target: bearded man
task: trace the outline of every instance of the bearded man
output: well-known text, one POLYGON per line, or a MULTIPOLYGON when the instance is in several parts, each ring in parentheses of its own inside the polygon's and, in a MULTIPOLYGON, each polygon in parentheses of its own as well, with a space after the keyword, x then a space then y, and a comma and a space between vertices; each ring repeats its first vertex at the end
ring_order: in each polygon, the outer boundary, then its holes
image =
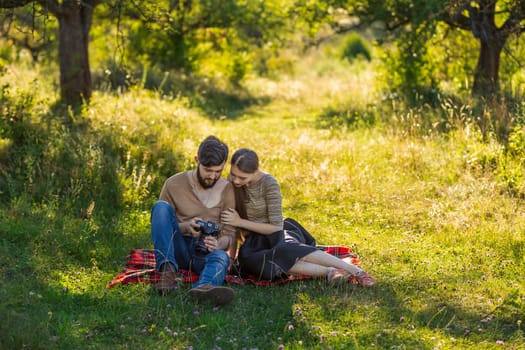
POLYGON ((209 136, 200 144, 196 158, 197 168, 175 174, 166 180, 161 191, 159 199, 153 206, 151 214, 151 237, 155 251, 156 267, 160 277, 155 287, 162 296, 177 288, 180 278, 179 269, 190 270, 200 275, 198 281, 193 284, 190 295, 200 301, 209 301, 217 305, 229 303, 234 297, 233 290, 222 285, 230 264, 229 249, 235 242, 235 228, 229 225, 222 225, 220 215, 224 210, 235 207, 234 191, 231 183, 221 177, 228 155, 228 146, 214 136, 209 136))

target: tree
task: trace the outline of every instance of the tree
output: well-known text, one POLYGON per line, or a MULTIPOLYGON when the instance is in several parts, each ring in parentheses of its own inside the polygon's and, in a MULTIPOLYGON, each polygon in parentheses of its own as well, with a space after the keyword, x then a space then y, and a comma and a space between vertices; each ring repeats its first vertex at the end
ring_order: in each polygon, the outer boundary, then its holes
POLYGON ((521 22, 525 21, 525 1, 503 1, 489 0, 463 1, 451 1, 444 10, 441 17, 448 25, 470 31, 480 43, 480 50, 474 78, 473 91, 475 95, 487 96, 499 92, 499 70, 501 53, 508 38, 513 34, 519 36, 525 29, 525 25, 521 22), (498 27, 497 23, 501 20, 502 24, 498 27))
POLYGON ((55 0, 0 0, 0 8, 11 8, 22 7, 32 3, 51 13, 58 19, 59 25, 59 45, 58 54, 60 70, 60 94, 63 101, 69 105, 76 106, 80 105, 84 101, 88 101, 92 94, 92 85, 88 51, 89 37, 89 32, 91 27, 93 14, 95 7, 102 1, 98 0, 65 0, 61 1, 55 0))
MULTIPOLYGON (((425 29, 421 28, 432 28, 437 21, 441 21, 454 28, 459 28, 471 32, 480 44, 477 66, 474 72, 472 92, 474 96, 490 96, 500 92, 499 73, 501 54, 508 39, 513 35, 520 36, 525 30, 525 0, 432 0, 392 0, 382 1, 378 0, 360 1, 349 0, 337 3, 346 7, 351 14, 358 15, 366 24, 378 20, 384 22, 388 31, 396 31, 400 29, 409 30, 414 34, 425 29)), ((402 37, 402 40, 422 40, 417 36, 402 37)))

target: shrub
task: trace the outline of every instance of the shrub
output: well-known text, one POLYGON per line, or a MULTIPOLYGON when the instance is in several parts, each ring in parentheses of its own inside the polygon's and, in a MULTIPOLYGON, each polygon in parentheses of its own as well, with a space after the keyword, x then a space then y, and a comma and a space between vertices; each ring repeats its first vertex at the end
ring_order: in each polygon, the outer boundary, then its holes
POLYGON ((351 62, 355 59, 361 57, 367 60, 367 61, 371 61, 371 55, 369 47, 366 43, 358 33, 354 33, 349 36, 343 49, 342 58, 347 60, 351 62))

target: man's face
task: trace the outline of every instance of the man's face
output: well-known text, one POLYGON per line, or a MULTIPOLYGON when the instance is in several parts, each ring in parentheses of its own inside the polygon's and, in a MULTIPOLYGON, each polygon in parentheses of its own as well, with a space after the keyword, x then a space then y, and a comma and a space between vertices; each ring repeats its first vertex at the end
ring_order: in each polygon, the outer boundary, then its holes
POLYGON ((219 179, 221 175, 224 168, 225 162, 220 165, 214 166, 205 166, 199 163, 197 170, 197 177, 200 184, 203 188, 210 188, 214 186, 219 179))

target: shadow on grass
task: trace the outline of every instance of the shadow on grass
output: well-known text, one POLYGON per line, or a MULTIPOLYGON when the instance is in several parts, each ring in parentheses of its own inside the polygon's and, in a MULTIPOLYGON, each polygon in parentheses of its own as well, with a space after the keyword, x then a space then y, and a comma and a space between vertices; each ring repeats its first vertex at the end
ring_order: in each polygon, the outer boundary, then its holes
MULTIPOLYGON (((210 119, 214 120, 221 119, 236 119, 243 114, 246 109, 255 106, 262 106, 270 102, 269 97, 252 95, 248 90, 240 84, 235 84, 227 82, 220 83, 211 79, 181 72, 160 72, 153 70, 149 70, 145 78, 143 77, 142 87, 149 90, 156 91, 165 96, 169 96, 184 97, 189 101, 190 107, 199 109, 210 119)), ((121 85, 110 84, 109 89, 125 89, 129 87, 129 84, 122 83, 121 85)), ((97 84, 101 87, 105 85, 102 83, 97 84)), ((100 77, 94 80, 100 80, 100 77)))
POLYGON ((227 119, 234 120, 243 115, 246 109, 256 106, 263 106, 269 103, 270 99, 266 97, 256 97, 250 94, 247 90, 240 86, 235 88, 225 89, 216 86, 204 84, 200 81, 193 86, 193 90, 189 90, 188 97, 192 106, 196 107, 204 112, 206 116, 211 119, 227 119))
MULTIPOLYGON (((331 344, 337 348, 357 348, 377 345, 380 349, 395 346, 418 349, 433 349, 437 344, 429 337, 420 335, 434 333, 476 346, 489 343, 497 346, 496 341, 500 340, 506 342, 512 341, 520 334, 519 323, 519 295, 509 295, 502 303, 501 310, 496 310, 494 314, 483 315, 471 308, 462 306, 459 301, 439 297, 430 293, 426 296, 413 288, 414 285, 430 284, 434 282, 423 279, 408 280, 392 285, 380 282, 375 287, 367 289, 356 285, 346 285, 335 288, 328 287, 322 280, 301 281, 302 287, 293 286, 294 295, 283 293, 282 296, 294 298, 293 306, 294 323, 303 324, 302 337, 312 337, 312 330, 319 324, 330 324, 338 333, 344 332, 348 335, 343 340, 334 338, 331 344)), ((319 342, 319 333, 324 333, 327 343, 331 339, 328 328, 321 331, 317 330, 317 339, 312 340, 319 342)))

